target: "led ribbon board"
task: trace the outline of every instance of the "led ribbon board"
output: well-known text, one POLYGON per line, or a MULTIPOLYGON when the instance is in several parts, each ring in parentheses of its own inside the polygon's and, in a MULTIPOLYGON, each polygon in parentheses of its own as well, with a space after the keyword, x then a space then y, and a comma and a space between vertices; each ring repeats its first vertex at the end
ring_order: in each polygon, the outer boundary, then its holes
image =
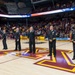
POLYGON ((0 17, 11 18, 24 18, 31 17, 31 14, 23 15, 10 15, 0 14, 0 17))
POLYGON ((75 6, 74 8, 68 8, 62 9, 51 11, 39 13, 31 14, 32 18, 34 16, 39 16, 51 14, 60 13, 65 12, 74 11, 75 10, 75 6))
POLYGON ((45 15, 52 14, 60 13, 65 12, 74 11, 75 9, 75 7, 71 7, 73 8, 68 8, 56 10, 44 12, 31 14, 21 15, 10 15, 0 14, 0 17, 11 18, 24 18, 33 17, 45 15))

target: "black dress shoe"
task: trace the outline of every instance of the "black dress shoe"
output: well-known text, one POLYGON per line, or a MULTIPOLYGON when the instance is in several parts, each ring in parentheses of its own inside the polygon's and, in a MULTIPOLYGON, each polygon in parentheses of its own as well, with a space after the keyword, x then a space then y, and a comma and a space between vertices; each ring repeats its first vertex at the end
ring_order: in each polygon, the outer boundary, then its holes
POLYGON ((46 55, 49 56, 50 56, 50 54, 46 55))
POLYGON ((28 53, 33 53, 29 51, 28 53))
POLYGON ((7 48, 3 48, 3 50, 7 50, 7 48))
POLYGON ((72 58, 72 60, 75 60, 75 58, 72 58))
POLYGON ((13 50, 16 51, 18 50, 13 50))
POLYGON ((53 56, 56 58, 56 55, 53 56))

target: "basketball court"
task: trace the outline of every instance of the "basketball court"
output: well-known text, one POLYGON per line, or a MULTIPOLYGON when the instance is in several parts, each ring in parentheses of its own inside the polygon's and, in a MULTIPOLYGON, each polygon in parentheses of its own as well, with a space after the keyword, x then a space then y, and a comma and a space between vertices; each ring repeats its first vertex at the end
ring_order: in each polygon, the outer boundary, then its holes
POLYGON ((18 51, 14 51, 15 45, 15 41, 13 40, 8 39, 7 42, 8 46, 8 50, 2 50, 2 40, 0 40, 0 74, 3 75, 56 75, 54 74, 61 75, 74 75, 75 73, 75 60, 72 60, 73 55, 72 48, 72 43, 68 41, 57 41, 56 46, 57 44, 57 55, 55 60, 54 56, 51 61, 49 56, 47 56, 48 54, 48 41, 42 41, 36 40, 36 55, 31 55, 28 53, 29 49, 29 45, 28 40, 21 40, 21 44, 22 48, 21 55, 18 55, 18 51))

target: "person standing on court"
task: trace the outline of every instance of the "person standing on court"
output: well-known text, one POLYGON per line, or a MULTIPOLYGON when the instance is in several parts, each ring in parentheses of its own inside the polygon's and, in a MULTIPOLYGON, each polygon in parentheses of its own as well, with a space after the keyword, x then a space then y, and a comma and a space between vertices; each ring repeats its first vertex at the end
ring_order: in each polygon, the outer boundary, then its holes
POLYGON ((1 27, 0 29, 0 33, 2 36, 2 37, 3 49, 4 50, 8 49, 7 46, 6 40, 7 34, 6 33, 6 29, 1 30, 1 27))
POLYGON ((21 47, 20 36, 20 32, 19 28, 16 28, 16 31, 14 36, 15 38, 15 51, 19 50, 20 51, 21 51, 21 47))
POLYGON ((56 56, 56 32, 51 24, 50 29, 48 33, 49 46, 49 53, 48 57, 49 55, 52 60, 52 51, 54 55, 55 58, 56 56))
POLYGON ((29 42, 29 52, 27 53, 33 53, 34 55, 36 51, 35 46, 35 33, 33 27, 31 25, 30 30, 28 34, 29 42))
POLYGON ((3 31, 2 39, 3 45, 3 49, 6 49, 4 50, 9 49, 7 47, 6 38, 7 36, 5 28, 3 31))
POLYGON ((75 27, 73 27, 70 37, 73 44, 73 56, 72 60, 75 60, 75 27))
POLYGON ((6 39, 7 33, 6 35, 6 30, 4 28, 2 36, 3 47, 3 50, 9 49, 7 47, 6 39))

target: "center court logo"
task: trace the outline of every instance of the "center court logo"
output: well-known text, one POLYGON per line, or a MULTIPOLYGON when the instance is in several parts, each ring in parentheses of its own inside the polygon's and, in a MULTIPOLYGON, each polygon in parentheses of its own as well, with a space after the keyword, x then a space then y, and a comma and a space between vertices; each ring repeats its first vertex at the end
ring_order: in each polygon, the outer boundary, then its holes
POLYGON ((72 61, 67 54, 69 53, 69 54, 73 52, 69 50, 57 50, 57 55, 55 60, 54 56, 52 60, 49 59, 51 58, 47 56, 48 52, 48 49, 46 48, 36 48, 36 54, 37 55, 33 56, 29 54, 28 55, 29 48, 27 48, 21 51, 21 55, 16 55, 17 52, 12 51, 14 50, 10 51, 6 51, 0 52, 1 57, 3 55, 11 56, 11 55, 19 57, 27 58, 35 60, 39 59, 41 60, 39 60, 35 63, 33 64, 45 67, 52 68, 60 70, 69 72, 74 73, 75 73, 75 65, 72 61), (41 57, 42 59, 40 59, 41 57), (43 57, 44 57, 45 58, 43 58, 43 57))
POLYGON ((75 73, 75 65, 68 56, 67 54, 73 52, 69 50, 65 51, 67 50, 57 50, 57 55, 55 60, 54 56, 52 60, 48 59, 46 59, 46 58, 39 61, 35 63, 34 64, 47 67, 50 68, 58 69, 61 70, 73 73, 75 73))

